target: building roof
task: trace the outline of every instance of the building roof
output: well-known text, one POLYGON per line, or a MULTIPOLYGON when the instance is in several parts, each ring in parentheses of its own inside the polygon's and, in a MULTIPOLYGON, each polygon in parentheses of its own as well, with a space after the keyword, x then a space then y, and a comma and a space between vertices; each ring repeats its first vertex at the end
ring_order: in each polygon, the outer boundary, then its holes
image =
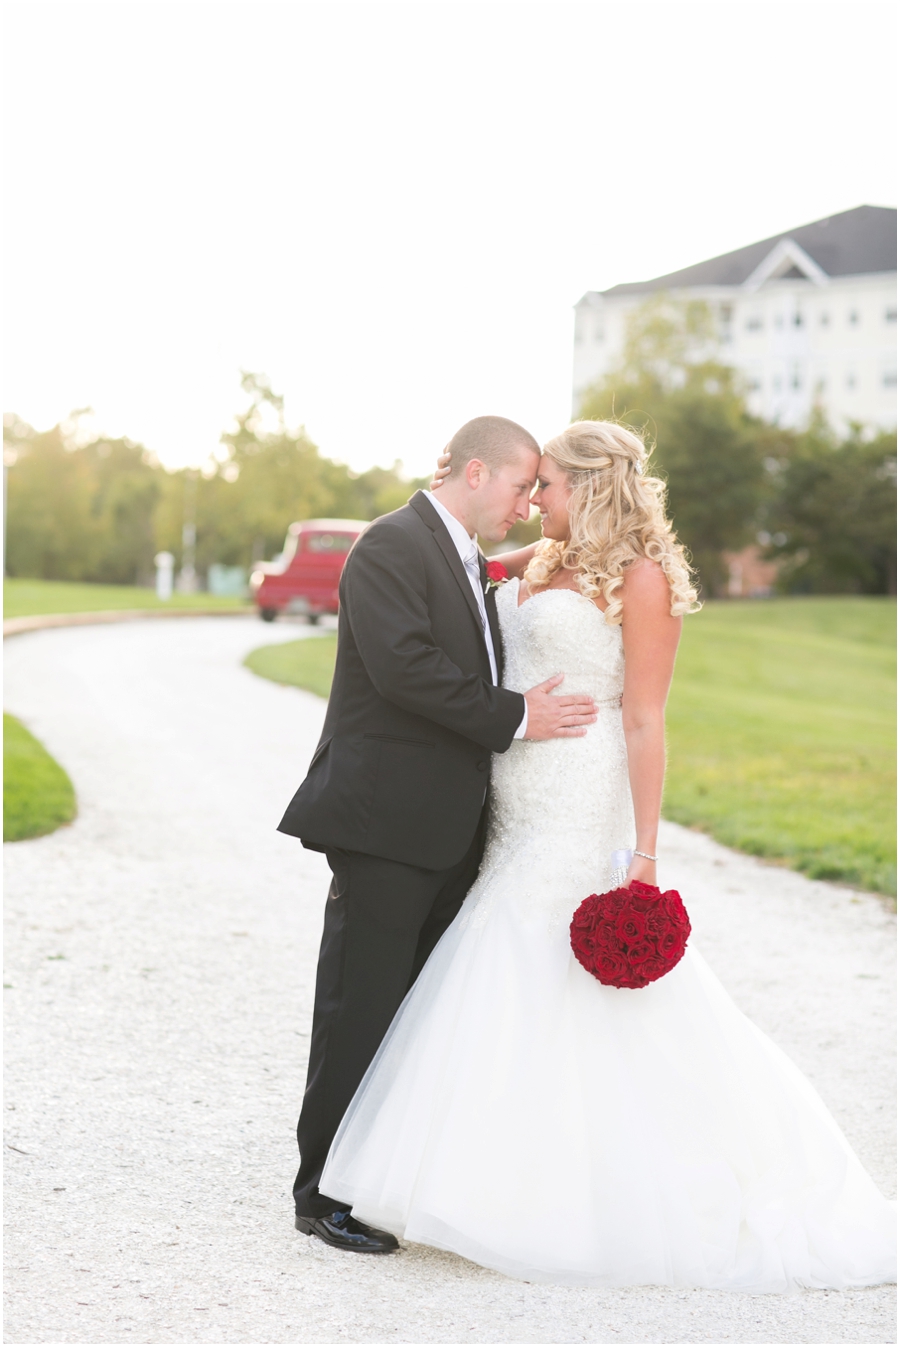
POLYGON ((828 277, 897 271, 897 208, 863 205, 853 209, 822 219, 681 270, 646 281, 620 284, 602 292, 606 297, 696 286, 721 285, 737 286, 745 282, 782 240, 794 240, 828 277))

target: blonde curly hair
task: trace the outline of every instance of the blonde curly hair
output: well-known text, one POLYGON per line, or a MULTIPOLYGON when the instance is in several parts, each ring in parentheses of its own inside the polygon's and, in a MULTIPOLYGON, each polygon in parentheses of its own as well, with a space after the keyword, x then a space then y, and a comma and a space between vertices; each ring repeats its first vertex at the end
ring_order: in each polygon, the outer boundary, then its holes
POLYGON ((569 503, 570 535, 565 542, 543 539, 524 574, 530 589, 543 589, 561 566, 575 571, 579 592, 591 599, 602 594, 608 606, 605 613, 607 623, 621 624, 623 607, 621 591, 626 569, 643 557, 660 564, 671 590, 671 614, 676 617, 700 607, 688 559, 666 515, 664 482, 646 473, 648 451, 642 439, 629 428, 611 421, 577 421, 545 445, 543 450, 567 475, 572 489, 569 503))

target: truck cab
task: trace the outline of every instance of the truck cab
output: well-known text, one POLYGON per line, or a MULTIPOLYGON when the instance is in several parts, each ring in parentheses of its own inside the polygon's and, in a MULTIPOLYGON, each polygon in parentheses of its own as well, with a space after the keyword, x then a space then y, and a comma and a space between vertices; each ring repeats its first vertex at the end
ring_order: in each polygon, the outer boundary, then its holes
POLYGON ((312 624, 324 613, 338 613, 338 586, 343 567, 350 549, 367 526, 368 521, 340 519, 314 519, 292 523, 288 529, 283 552, 273 562, 257 564, 250 577, 251 593, 263 620, 274 621, 280 613, 304 614, 312 624))

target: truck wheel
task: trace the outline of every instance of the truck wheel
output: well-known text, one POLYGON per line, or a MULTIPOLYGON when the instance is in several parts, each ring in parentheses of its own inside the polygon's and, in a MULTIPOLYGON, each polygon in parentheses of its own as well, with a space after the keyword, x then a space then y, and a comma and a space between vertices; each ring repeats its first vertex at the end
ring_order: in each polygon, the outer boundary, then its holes
POLYGON ((262 608, 260 611, 260 615, 263 621, 268 622, 274 622, 277 616, 277 610, 270 608, 262 608))
POLYGON ((308 623, 311 625, 317 625, 319 622, 321 614, 317 612, 310 612, 307 616, 308 623))

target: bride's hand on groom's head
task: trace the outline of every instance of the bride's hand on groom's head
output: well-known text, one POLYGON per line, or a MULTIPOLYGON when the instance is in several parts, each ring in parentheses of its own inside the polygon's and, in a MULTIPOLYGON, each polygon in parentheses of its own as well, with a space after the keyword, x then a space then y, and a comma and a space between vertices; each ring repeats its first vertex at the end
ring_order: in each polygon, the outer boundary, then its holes
POLYGON ((430 484, 429 489, 432 491, 439 489, 444 479, 449 475, 450 469, 450 455, 446 449, 438 458, 438 465, 435 471, 433 479, 430 484))
POLYGON ((597 708, 593 699, 585 694, 574 694, 570 696, 558 696, 552 695, 554 689, 563 681, 564 675, 558 674, 524 694, 528 711, 528 721, 525 739, 545 740, 556 737, 580 737, 586 734, 588 726, 597 721, 597 708))

